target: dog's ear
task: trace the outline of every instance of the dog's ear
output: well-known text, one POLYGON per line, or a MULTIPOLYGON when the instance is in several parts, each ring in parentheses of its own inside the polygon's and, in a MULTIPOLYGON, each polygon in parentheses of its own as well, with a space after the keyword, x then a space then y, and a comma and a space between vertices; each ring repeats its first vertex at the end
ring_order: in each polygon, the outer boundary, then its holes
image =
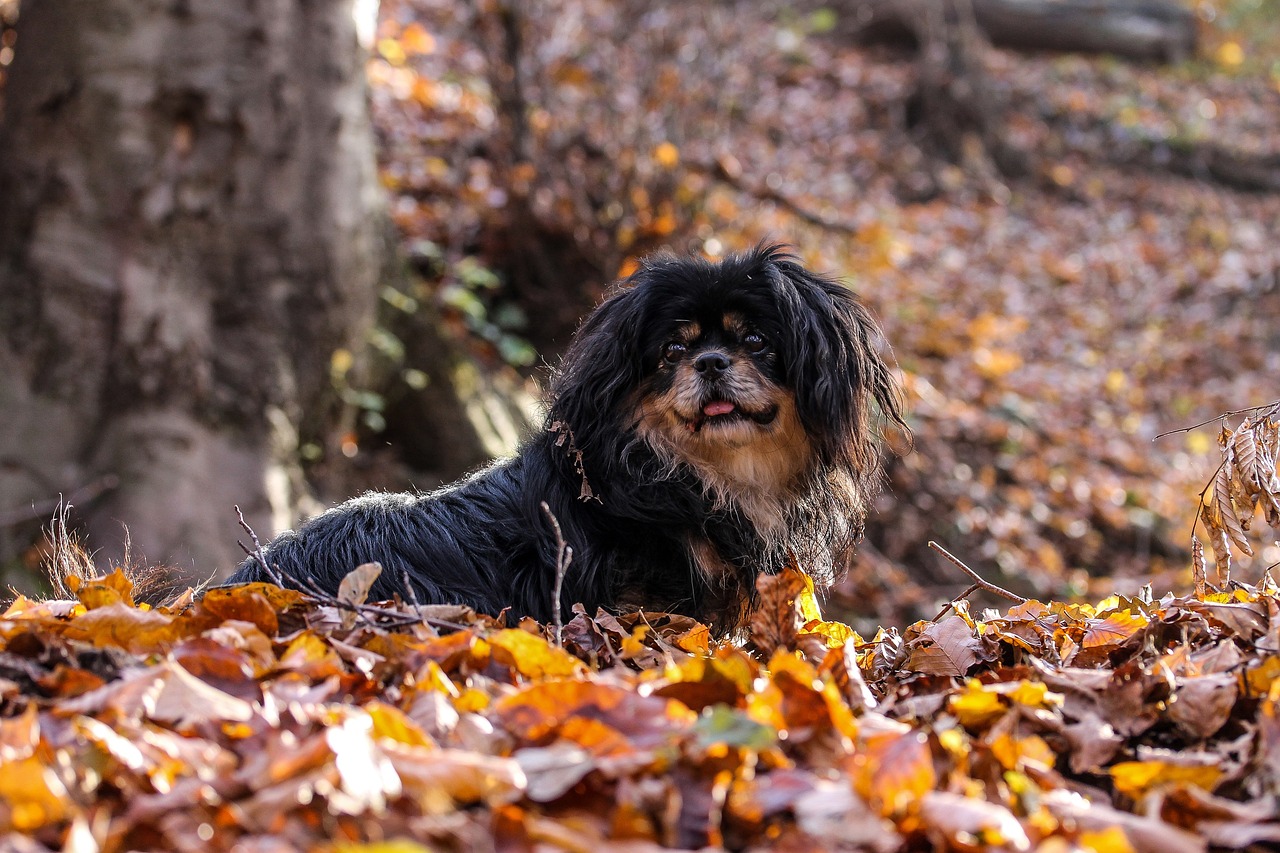
POLYGON ((765 247, 757 251, 765 254, 785 337, 784 357, 788 383, 796 395, 797 409, 804 427, 827 464, 848 465, 862 472, 875 468, 879 446, 872 432, 876 406, 883 417, 907 429, 902 419, 900 393, 895 377, 876 347, 881 333, 869 313, 844 285, 810 272, 777 247, 765 247))
POLYGON ((641 381, 644 367, 640 338, 644 316, 643 293, 633 287, 623 287, 610 296, 583 321, 551 382, 551 397, 548 424, 555 431, 572 431, 577 448, 593 458, 599 450, 607 456, 613 455, 612 443, 625 433, 627 425, 620 420, 628 415, 627 399, 641 381))

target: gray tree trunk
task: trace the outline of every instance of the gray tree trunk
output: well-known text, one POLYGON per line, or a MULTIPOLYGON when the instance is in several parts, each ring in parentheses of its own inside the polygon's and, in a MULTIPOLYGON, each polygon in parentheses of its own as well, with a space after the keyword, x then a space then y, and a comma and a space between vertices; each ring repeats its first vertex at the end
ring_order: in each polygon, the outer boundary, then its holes
POLYGON ((234 503, 263 534, 295 522, 302 490, 293 465, 299 437, 333 447, 343 411, 330 379, 331 356, 339 348, 356 352, 372 320, 385 245, 363 74, 350 0, 65 0, 24 3, 0 133, 0 512, 98 483, 117 484, 80 512, 102 563, 120 556, 127 524, 135 555, 206 576, 239 560, 234 503))

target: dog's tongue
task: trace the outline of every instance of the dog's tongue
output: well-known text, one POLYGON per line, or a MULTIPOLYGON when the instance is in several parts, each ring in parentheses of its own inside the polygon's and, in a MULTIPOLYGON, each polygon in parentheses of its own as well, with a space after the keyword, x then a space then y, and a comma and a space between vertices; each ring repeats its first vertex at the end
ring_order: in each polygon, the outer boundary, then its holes
POLYGON ((732 413, 735 409, 734 404, 723 401, 718 401, 707 404, 702 411, 708 417, 712 417, 732 413))

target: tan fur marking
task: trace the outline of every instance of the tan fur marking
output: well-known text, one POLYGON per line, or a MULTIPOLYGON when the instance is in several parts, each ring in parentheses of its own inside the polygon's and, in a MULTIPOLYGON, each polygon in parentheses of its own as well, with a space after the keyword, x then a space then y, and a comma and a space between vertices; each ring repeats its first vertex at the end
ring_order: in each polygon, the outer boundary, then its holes
POLYGON ((706 426, 695 432, 688 424, 698 418, 702 392, 688 365, 682 365, 670 390, 659 396, 637 402, 638 431, 641 437, 672 464, 683 463, 693 468, 707 488, 740 508, 765 536, 785 524, 785 509, 798 478, 809 467, 811 448, 797 412, 792 393, 768 383, 750 363, 739 370, 729 398, 746 411, 760 412, 777 406, 778 414, 772 423, 762 425, 746 419, 706 426))

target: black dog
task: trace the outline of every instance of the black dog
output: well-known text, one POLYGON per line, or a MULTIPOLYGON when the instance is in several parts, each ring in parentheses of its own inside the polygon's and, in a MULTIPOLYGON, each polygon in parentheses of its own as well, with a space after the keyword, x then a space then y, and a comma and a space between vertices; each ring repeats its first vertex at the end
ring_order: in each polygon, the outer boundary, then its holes
MULTIPOLYGON (((756 577, 794 564, 812 576, 820 589, 832 582, 861 532, 867 505, 880 480, 876 412, 902 426, 896 383, 874 348, 875 325, 846 287, 808 272, 778 246, 764 246, 715 264, 701 259, 651 258, 585 320, 552 381, 547 426, 515 456, 431 495, 369 493, 338 506, 275 539, 264 555, 287 579, 303 577, 331 592, 356 565, 377 560, 385 569, 370 593, 374 599, 405 593, 407 576, 420 603, 462 603, 486 613, 551 618, 558 545, 541 503, 547 502, 574 553, 561 590, 565 613, 574 602, 616 610, 640 608, 686 614, 727 631, 739 626, 750 609, 756 577)), ((271 579, 252 558, 230 578, 236 583, 271 579)))

